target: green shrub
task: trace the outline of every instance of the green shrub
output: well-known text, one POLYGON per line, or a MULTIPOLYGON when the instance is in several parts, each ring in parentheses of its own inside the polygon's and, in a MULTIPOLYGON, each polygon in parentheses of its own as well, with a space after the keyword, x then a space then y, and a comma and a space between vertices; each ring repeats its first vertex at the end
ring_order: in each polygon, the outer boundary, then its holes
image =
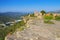
POLYGON ((55 19, 56 20, 60 21, 60 16, 56 16, 55 19))
POLYGON ((44 23, 53 24, 54 24, 51 20, 53 19, 53 15, 52 14, 48 16, 45 15, 44 18, 44 23))
POLYGON ((44 23, 50 24, 54 24, 52 21, 44 20, 44 23))
POLYGON ((35 14, 30 14, 30 17, 37 17, 33 15, 35 14))
POLYGON ((19 29, 20 31, 24 30, 24 27, 20 27, 19 29))
POLYGON ((20 28, 20 30, 23 30, 25 28, 23 27, 24 28, 20 27, 25 25, 25 24, 23 20, 21 22, 17 23, 12 26, 7 27, 4 29, 0 29, 0 40, 4 40, 6 35, 11 32, 11 33, 16 32, 14 31, 18 28, 20 28))
POLYGON ((24 26, 25 24, 23 20, 19 22, 20 26, 24 26))
POLYGON ((52 15, 48 16, 45 15, 44 18, 44 20, 48 20, 48 21, 53 19, 53 16, 52 15))
POLYGON ((34 14, 30 14, 31 17, 34 17, 34 14))
POLYGON ((4 39, 0 37, 0 40, 4 40, 4 39))

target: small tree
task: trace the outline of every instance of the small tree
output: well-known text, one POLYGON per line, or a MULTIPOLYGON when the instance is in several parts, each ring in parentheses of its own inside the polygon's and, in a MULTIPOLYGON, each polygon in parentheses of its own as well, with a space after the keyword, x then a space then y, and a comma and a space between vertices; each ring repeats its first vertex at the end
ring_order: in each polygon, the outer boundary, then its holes
POLYGON ((41 12, 43 16, 46 12, 44 10, 41 11, 41 12))
POLYGON ((53 16, 53 13, 51 13, 49 14, 53 16))

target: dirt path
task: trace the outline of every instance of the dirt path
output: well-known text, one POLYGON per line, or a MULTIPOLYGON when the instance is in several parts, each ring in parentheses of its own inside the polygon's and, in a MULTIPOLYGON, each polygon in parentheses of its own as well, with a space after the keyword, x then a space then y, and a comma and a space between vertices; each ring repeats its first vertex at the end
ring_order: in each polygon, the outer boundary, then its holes
POLYGON ((59 26, 60 22, 56 21, 53 21, 57 24, 46 24, 42 22, 44 21, 40 20, 34 20, 30 22, 28 22, 29 28, 24 29, 26 30, 21 31, 17 31, 11 35, 6 37, 8 38, 5 40, 59 40, 59 39, 55 39, 59 37, 60 38, 60 24, 59 26))

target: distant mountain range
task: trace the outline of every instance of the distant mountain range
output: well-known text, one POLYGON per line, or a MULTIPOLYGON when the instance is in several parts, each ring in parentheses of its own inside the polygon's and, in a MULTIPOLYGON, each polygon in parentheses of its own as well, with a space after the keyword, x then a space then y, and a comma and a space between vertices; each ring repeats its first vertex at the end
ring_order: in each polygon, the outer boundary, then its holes
POLYGON ((55 10, 57 11, 50 11, 48 12, 55 13, 60 13, 60 10, 55 10))
MULTIPOLYGON (((20 19, 20 17, 25 15, 29 13, 23 12, 3 12, 5 13, 0 13, 0 23, 4 23, 9 21, 13 21, 19 19, 20 19)), ((57 11, 50 11, 48 12, 55 13, 60 13, 60 10, 55 10, 57 11)), ((32 11, 31 13, 33 13, 32 11)))
POLYGON ((29 13, 17 12, 6 12, 4 13, 0 13, 0 23, 4 23, 9 21, 13 21, 17 19, 20 19, 20 17, 25 15, 29 13))

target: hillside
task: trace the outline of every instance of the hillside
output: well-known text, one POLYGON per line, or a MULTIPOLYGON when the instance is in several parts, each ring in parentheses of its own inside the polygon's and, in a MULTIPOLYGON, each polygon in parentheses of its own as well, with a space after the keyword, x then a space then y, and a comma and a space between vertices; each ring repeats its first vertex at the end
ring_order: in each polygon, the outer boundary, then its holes
POLYGON ((50 11, 48 12, 55 13, 60 13, 60 10, 56 10, 54 11, 50 11))
POLYGON ((27 14, 28 13, 16 12, 6 12, 4 13, 0 13, 0 23, 3 23, 16 20, 16 19, 20 19, 20 17, 27 14))
POLYGON ((56 20, 52 21, 56 24, 45 24, 43 21, 43 19, 31 18, 27 23, 28 27, 22 31, 18 30, 17 30, 11 35, 7 35, 5 40, 60 40, 60 24, 59 26, 60 22, 58 21, 54 21, 56 20))
POLYGON ((59 15, 57 14, 53 14, 47 13, 49 14, 45 14, 41 15, 43 14, 39 12, 36 13, 35 11, 35 13, 23 16, 21 21, 20 21, 16 23, 13 23, 15 24, 8 27, 3 28, 5 29, 0 29, 0 40, 60 40, 60 13, 59 15))

